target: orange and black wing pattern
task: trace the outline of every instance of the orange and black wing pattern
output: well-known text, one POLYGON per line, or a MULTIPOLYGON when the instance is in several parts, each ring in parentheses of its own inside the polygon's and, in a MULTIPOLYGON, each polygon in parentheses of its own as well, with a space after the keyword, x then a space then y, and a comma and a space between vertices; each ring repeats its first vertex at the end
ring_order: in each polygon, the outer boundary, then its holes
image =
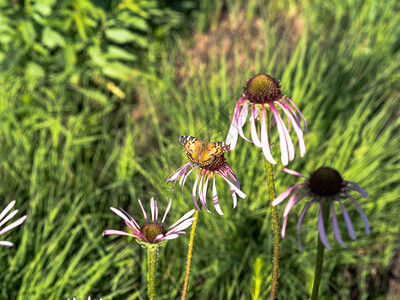
POLYGON ((225 152, 230 150, 230 146, 223 142, 208 142, 208 139, 202 141, 194 137, 190 136, 181 136, 179 139, 180 143, 183 144, 185 150, 188 158, 190 162, 195 163, 201 166, 206 166, 211 164, 214 160, 225 152))
POLYGON ((188 158, 190 162, 195 163, 197 162, 197 158, 202 147, 202 141, 192 136, 181 136, 179 137, 179 141, 183 146, 183 148, 186 152, 188 158))

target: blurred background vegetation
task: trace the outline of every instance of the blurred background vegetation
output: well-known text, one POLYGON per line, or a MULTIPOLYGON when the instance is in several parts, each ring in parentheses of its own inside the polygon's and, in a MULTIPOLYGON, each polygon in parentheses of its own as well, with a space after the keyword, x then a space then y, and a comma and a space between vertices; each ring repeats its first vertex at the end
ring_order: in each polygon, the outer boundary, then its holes
MULTIPOLYGON (((137 197, 147 204, 153 195, 163 212, 169 198, 174 198, 168 221, 169 225, 195 205, 183 203, 179 188, 173 193, 165 178, 187 161, 177 136, 189 135, 223 141, 230 124, 235 103, 249 77, 262 71, 281 80, 283 91, 297 103, 309 123, 305 157, 298 156, 288 167, 307 175, 322 164, 336 168, 349 180, 356 181, 370 193, 366 199, 356 198, 369 217, 372 234, 366 237, 358 210, 349 202, 347 206, 357 233, 357 241, 352 242, 341 223, 342 235, 349 248, 344 250, 336 243, 327 251, 320 299, 397 299, 400 289, 399 187, 400 175, 400 87, 400 5, 399 1, 357 0, 214 1, 98 0, 0 0, 0 188, 1 210, 14 198, 22 212, 30 215, 24 225, 12 231, 8 237, 16 246, 0 249, 0 299, 86 299, 89 294, 95 299, 146 299, 145 253, 133 239, 126 237, 101 237, 102 231, 109 228, 126 230, 120 218, 109 210, 109 206, 122 207, 140 219, 137 197)), ((229 188, 220 181, 218 189, 224 215, 201 213, 195 244, 193 268, 188 299, 265 299, 269 292, 272 256, 272 238, 262 151, 240 139, 237 148, 225 156, 241 181, 242 189, 248 196, 233 210, 229 188)), ((316 209, 310 211, 302 228, 303 254, 297 250, 296 229, 299 207, 289 219, 286 239, 282 241, 278 299, 307 299, 311 288, 317 235, 316 209)), ((179 299, 183 280, 188 239, 187 235, 168 243, 158 253, 158 299, 179 299)), ((277 193, 297 181, 278 165, 276 169, 277 193)), ((190 199, 192 176, 185 187, 186 198, 190 199)))

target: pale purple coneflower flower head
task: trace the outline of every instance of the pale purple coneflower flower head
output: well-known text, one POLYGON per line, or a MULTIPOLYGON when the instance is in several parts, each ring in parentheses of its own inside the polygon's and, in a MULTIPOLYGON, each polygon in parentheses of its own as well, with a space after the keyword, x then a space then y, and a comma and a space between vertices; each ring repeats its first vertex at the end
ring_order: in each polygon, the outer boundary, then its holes
POLYGON ((277 164, 271 153, 270 144, 270 138, 268 135, 268 129, 267 118, 268 110, 271 110, 273 117, 273 123, 275 123, 277 128, 280 142, 281 158, 282 164, 286 165, 294 159, 295 153, 294 147, 289 132, 291 123, 298 139, 301 157, 303 157, 306 150, 303 135, 303 131, 296 113, 297 112, 303 121, 305 133, 307 133, 307 125, 303 115, 293 101, 281 93, 280 86, 272 76, 264 74, 259 74, 250 78, 244 90, 243 96, 239 99, 236 105, 231 125, 227 136, 226 143, 230 145, 232 151, 236 147, 239 134, 245 141, 253 142, 255 146, 261 148, 266 159, 273 164, 277 164), (251 140, 244 135, 243 128, 249 114, 250 109, 250 118, 251 140), (284 121, 278 111, 282 111, 286 116, 288 125, 286 126, 284 121), (257 119, 261 124, 261 129, 259 135, 256 124, 257 119))
POLYGON ((168 177, 167 182, 173 182, 172 192, 178 179, 180 178, 179 183, 182 187, 182 196, 183 198, 184 185, 188 177, 194 170, 198 169, 199 171, 192 190, 192 197, 196 208, 200 211, 197 201, 197 188, 198 190, 198 194, 201 204, 208 213, 209 211, 206 205, 206 196, 208 187, 208 183, 212 180, 212 187, 213 203, 216 210, 220 215, 223 215, 219 202, 216 186, 216 175, 218 175, 229 185, 233 200, 233 208, 235 208, 237 204, 237 195, 243 199, 247 196, 240 190, 240 184, 236 175, 228 163, 225 159, 223 153, 217 157, 208 165, 202 165, 195 162, 189 162, 178 169, 168 177))
MULTIPOLYGON (((26 215, 20 218, 7 226, 3 228, 1 227, 7 222, 18 213, 18 210, 15 210, 12 212, 6 217, 7 213, 12 209, 16 202, 14 199, 11 203, 9 203, 7 207, 1 212, 0 217, 0 236, 10 230, 20 225, 24 222, 27 217, 26 215)), ((6 246, 10 247, 14 245, 14 244, 8 241, 0 241, 0 246, 6 246)))
POLYGON ((145 225, 139 227, 139 223, 130 215, 125 211, 123 209, 119 210, 113 207, 109 207, 113 212, 122 218, 133 233, 133 234, 117 230, 105 230, 102 236, 115 234, 135 237, 140 242, 146 244, 157 244, 163 241, 177 238, 181 234, 185 234, 184 230, 189 227, 190 227, 194 219, 193 215, 195 211, 194 209, 187 213, 172 225, 166 229, 164 229, 164 222, 172 204, 172 199, 170 199, 161 222, 158 221, 158 207, 157 202, 152 197, 150 203, 151 215, 151 219, 147 217, 146 212, 140 200, 138 200, 145 219, 145 225))
POLYGON ((298 240, 298 245, 301 252, 302 248, 300 237, 300 230, 303 219, 312 203, 319 203, 318 229, 320 240, 327 249, 330 249, 323 222, 323 215, 321 201, 329 201, 330 209, 332 213, 332 222, 334 235, 336 239, 342 247, 347 248, 341 237, 338 224, 335 208, 335 203, 339 203, 349 234, 352 240, 356 239, 355 232, 349 215, 343 203, 343 200, 350 199, 359 212, 363 220, 366 234, 370 234, 369 224, 366 216, 360 206, 356 201, 349 193, 351 191, 357 191, 365 198, 369 194, 354 182, 343 180, 339 172, 334 169, 327 167, 321 167, 313 172, 309 178, 295 171, 284 168, 285 172, 292 175, 303 177, 306 181, 305 183, 296 184, 285 191, 276 198, 272 203, 273 207, 279 204, 283 201, 292 193, 286 206, 283 214, 282 237, 284 239, 288 215, 292 208, 304 198, 307 196, 311 197, 302 210, 297 224, 298 240))

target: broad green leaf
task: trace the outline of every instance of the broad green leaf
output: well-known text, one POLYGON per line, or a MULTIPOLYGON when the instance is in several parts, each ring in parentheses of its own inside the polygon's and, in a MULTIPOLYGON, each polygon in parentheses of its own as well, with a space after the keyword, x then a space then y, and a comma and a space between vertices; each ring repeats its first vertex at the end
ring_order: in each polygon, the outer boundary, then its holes
POLYGON ((105 34, 108 39, 114 42, 121 44, 129 43, 130 42, 134 42, 140 46, 145 47, 147 46, 148 42, 146 38, 126 29, 122 28, 109 28, 105 30, 105 34))
POLYGON ((63 47, 66 44, 64 39, 62 35, 56 31, 49 27, 45 27, 42 34, 42 41, 44 45, 51 49, 55 48, 57 46, 63 47))
POLYGON ((119 47, 112 45, 110 45, 109 47, 108 45, 107 58, 112 59, 119 59, 129 61, 135 61, 137 60, 137 56, 119 47))

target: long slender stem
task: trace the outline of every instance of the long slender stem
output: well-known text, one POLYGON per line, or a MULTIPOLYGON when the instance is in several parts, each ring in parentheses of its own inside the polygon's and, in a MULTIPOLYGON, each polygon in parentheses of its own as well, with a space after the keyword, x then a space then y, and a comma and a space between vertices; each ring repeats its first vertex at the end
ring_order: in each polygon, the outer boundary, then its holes
MULTIPOLYGON (((279 254, 280 242, 279 229, 278 212, 277 207, 270 205, 271 209, 274 237, 274 242, 273 265, 273 269, 271 286, 270 299, 272 300, 276 298, 276 294, 278 281, 279 271, 279 254)), ((270 203, 272 204, 276 197, 274 177, 273 166, 264 156, 266 170, 269 195, 270 203)), ((266 115, 267 117, 267 123, 269 125, 269 116, 268 111, 266 115)), ((267 131, 270 127, 267 125, 267 131)))
POLYGON ((158 247, 154 246, 155 247, 148 247, 148 259, 149 269, 148 288, 149 298, 150 300, 154 300, 155 298, 155 287, 156 267, 156 263, 157 253, 158 247))
MULTIPOLYGON (((317 252, 315 266, 314 280, 312 292, 311 296, 311 300, 316 300, 318 299, 318 295, 320 283, 321 279, 325 248, 320 239, 319 237, 318 239, 317 252)), ((322 198, 321 203, 322 207, 323 221, 325 229, 326 231, 327 229, 328 222, 329 216, 329 203, 323 199, 322 198)))
MULTIPOLYGON (((271 211, 273 227, 274 237, 274 242, 273 265, 273 269, 271 287, 270 298, 271 300, 276 298, 277 285, 278 281, 279 269, 279 253, 280 243, 279 230, 278 213, 277 208, 271 205, 271 211)), ((276 197, 275 189, 273 168, 272 164, 265 159, 265 163, 267 175, 268 188, 270 201, 271 203, 276 197)))
POLYGON ((189 280, 190 274, 192 257, 194 241, 195 233, 199 215, 199 211, 197 210, 196 209, 194 216, 194 220, 192 224, 188 249, 187 260, 186 271, 184 285, 183 287, 181 300, 185 300, 188 287, 189 280))

